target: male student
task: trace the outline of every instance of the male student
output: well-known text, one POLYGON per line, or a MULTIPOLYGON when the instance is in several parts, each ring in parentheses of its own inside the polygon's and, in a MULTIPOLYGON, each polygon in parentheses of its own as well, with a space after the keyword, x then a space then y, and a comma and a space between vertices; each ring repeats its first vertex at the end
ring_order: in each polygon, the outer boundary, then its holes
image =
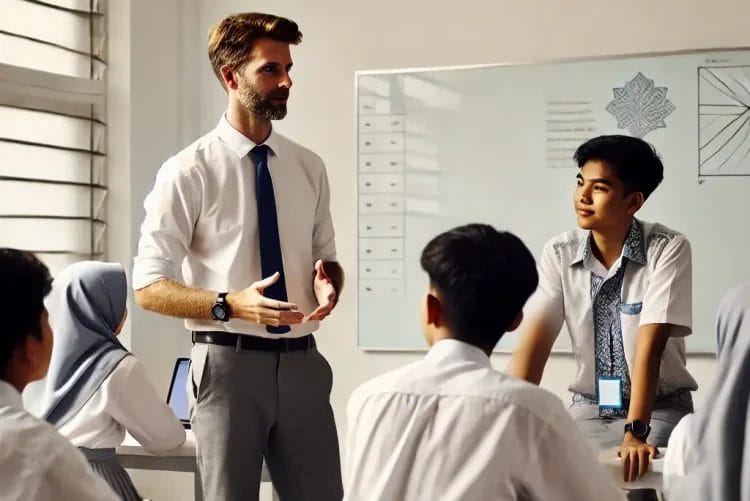
POLYGON ((347 408, 348 426, 344 450, 345 498, 351 500, 470 500, 510 499, 547 500, 557 499, 594 500, 619 499, 623 496, 610 477, 601 471, 590 448, 559 399, 542 389, 492 369, 489 357, 499 338, 521 322, 523 305, 536 287, 538 279, 533 257, 521 241, 509 232, 500 232, 487 225, 475 224, 459 227, 435 237, 422 252, 421 263, 430 280, 422 305, 423 332, 430 349, 424 359, 369 381, 353 392, 347 408))
POLYGON ((634 216, 663 179, 663 165, 654 149, 647 143, 637 138, 615 135, 594 138, 578 147, 574 157, 579 167, 573 201, 579 228, 554 237, 545 245, 539 264, 540 284, 527 309, 520 342, 512 359, 510 373, 538 384, 551 349, 564 321, 570 334, 578 373, 570 388, 573 393, 572 413, 584 429, 603 424, 623 441, 618 453, 623 459, 625 480, 634 480, 647 471, 649 459, 657 454, 656 446, 666 445, 670 432, 683 415, 692 411, 691 391, 698 386, 687 371, 684 339, 691 331, 691 254, 689 242, 684 236, 662 225, 642 222, 634 216))
POLYGON ((73 500, 114 501, 119 499, 104 481, 92 471, 82 453, 49 424, 23 410, 21 393, 26 385, 45 376, 51 357, 53 338, 43 301, 51 287, 51 278, 47 267, 30 253, 7 248, 0 248, 0 499, 34 501, 73 500))

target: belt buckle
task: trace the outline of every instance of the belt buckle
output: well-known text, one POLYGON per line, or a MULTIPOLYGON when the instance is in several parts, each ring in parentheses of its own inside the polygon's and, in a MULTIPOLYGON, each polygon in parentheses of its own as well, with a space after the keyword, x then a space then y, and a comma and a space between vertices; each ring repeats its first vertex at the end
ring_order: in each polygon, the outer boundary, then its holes
POLYGON ((284 346, 284 352, 289 352, 290 350, 290 344, 291 338, 282 338, 284 346))

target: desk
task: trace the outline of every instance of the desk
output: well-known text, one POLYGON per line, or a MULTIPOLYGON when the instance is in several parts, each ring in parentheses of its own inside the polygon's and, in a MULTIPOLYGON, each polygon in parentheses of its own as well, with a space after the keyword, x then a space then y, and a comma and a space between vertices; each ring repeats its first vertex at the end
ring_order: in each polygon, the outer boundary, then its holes
MULTIPOLYGON (((194 501, 203 501, 201 478, 197 468, 196 455, 196 445, 194 433, 190 430, 186 430, 186 441, 179 447, 166 455, 155 455, 146 450, 128 433, 121 446, 116 448, 119 463, 125 468, 134 469, 155 470, 194 473, 194 501)), ((261 482, 271 482, 270 476, 264 463, 261 476, 261 482)), ((273 489, 273 500, 278 501, 278 495, 273 489)))

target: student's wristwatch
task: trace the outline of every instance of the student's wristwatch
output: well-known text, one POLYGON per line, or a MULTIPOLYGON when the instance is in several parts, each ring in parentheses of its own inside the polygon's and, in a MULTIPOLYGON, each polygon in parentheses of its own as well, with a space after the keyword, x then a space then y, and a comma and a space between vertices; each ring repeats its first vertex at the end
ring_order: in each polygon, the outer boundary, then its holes
POLYGON ((636 437, 644 441, 645 441, 650 433, 651 429, 650 425, 644 421, 638 420, 633 421, 625 424, 624 429, 625 433, 630 432, 636 437))
POLYGON ((228 303, 226 301, 226 297, 229 292, 222 292, 218 294, 216 300, 211 309, 211 314, 214 320, 225 322, 230 319, 230 311, 228 303))

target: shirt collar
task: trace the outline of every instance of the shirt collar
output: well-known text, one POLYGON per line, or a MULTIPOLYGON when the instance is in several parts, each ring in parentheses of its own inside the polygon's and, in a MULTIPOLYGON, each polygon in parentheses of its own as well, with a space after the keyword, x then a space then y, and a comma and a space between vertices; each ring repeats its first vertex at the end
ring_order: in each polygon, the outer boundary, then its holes
POLYGON ((425 359, 437 365, 438 364, 453 360, 469 361, 477 363, 481 365, 491 366, 490 360, 486 353, 479 348, 473 345, 454 339, 442 339, 434 344, 427 353, 425 359))
MULTIPOLYGON (((642 224, 634 218, 624 243, 621 257, 625 257, 630 261, 645 265, 646 263, 645 242, 643 236, 642 224)), ((588 230, 580 241, 575 256, 570 266, 581 264, 585 267, 590 267, 593 255, 591 249, 591 234, 588 230)))
POLYGON ((8 406, 12 408, 23 409, 23 404, 21 395, 16 388, 6 381, 0 380, 0 406, 8 406))
POLYGON ((623 249, 623 256, 632 262, 636 262, 642 265, 646 264, 645 242, 643 236, 642 224, 636 219, 634 218, 624 244, 623 249))
MULTIPOLYGON (((216 134, 241 158, 247 156, 256 145, 255 143, 233 127, 228 121, 225 114, 222 115, 215 129, 216 134)), ((263 144, 267 145, 271 154, 275 156, 280 150, 280 137, 273 128, 263 144)))

